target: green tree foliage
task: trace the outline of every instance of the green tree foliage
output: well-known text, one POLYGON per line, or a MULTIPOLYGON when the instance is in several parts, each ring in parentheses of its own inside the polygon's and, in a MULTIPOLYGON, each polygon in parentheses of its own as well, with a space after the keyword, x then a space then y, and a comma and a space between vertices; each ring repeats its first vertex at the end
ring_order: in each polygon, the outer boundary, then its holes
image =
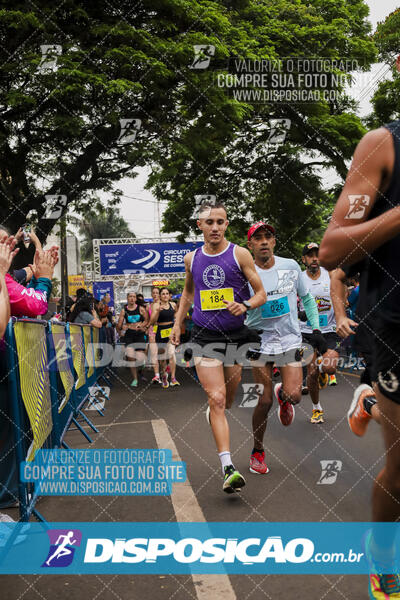
MULTIPOLYGON (((212 58, 209 70, 195 75, 198 98, 192 98, 189 134, 180 136, 172 150, 166 148, 160 164, 150 180, 159 198, 169 198, 170 202, 164 217, 164 231, 180 230, 184 238, 196 226, 193 218, 194 196, 204 194, 213 194, 227 206, 232 238, 245 240, 245 231, 252 220, 266 219, 276 227, 282 253, 297 254, 304 240, 320 238, 327 223, 326 218, 332 207, 333 190, 324 190, 322 172, 331 167, 343 180, 347 172, 346 161, 350 159, 357 143, 366 130, 356 114, 356 104, 348 98, 343 90, 339 97, 330 103, 322 101, 304 104, 282 103, 253 105, 232 99, 230 104, 215 83, 216 76, 212 69, 212 58), (278 146, 270 143, 269 119, 290 119, 291 126, 284 144, 278 146)), ((353 59, 366 71, 375 58, 375 48, 369 36, 370 26, 367 20, 368 9, 363 1, 342 2, 313 0, 303 1, 279 0, 275 2, 241 3, 231 20, 231 26, 241 31, 232 45, 216 44, 216 58, 236 53, 242 57, 264 59, 291 57, 317 57, 353 59)), ((207 36, 200 43, 213 43, 207 36)))
POLYGON ((382 22, 378 24, 374 37, 379 53, 379 59, 384 62, 387 68, 387 74, 390 78, 380 81, 371 101, 373 106, 373 113, 367 118, 367 124, 369 128, 376 128, 381 126, 386 123, 400 118, 400 75, 396 68, 396 59, 400 52, 400 8, 393 12, 382 22))
POLYGON ((88 210, 83 218, 78 220, 73 219, 73 222, 79 226, 79 233, 82 239, 81 250, 81 259, 85 261, 93 260, 93 239, 121 238, 124 237, 135 238, 135 234, 131 230, 127 221, 120 215, 120 210, 116 207, 109 207, 98 212, 88 210))
MULTIPOLYGON (((67 0, 58 6, 47 0, 38 0, 28 6, 21 0, 0 0, 0 218, 15 231, 30 211, 35 209, 38 235, 43 239, 56 223, 46 210, 45 196, 66 196, 57 206, 57 217, 71 208, 80 214, 92 203, 96 190, 109 191, 116 203, 120 194, 114 185, 123 177, 133 177, 137 166, 152 165, 150 183, 159 198, 170 200, 164 223, 165 231, 180 231, 184 238, 194 227, 192 216, 195 194, 213 193, 225 200, 237 218, 248 219, 263 213, 284 228, 289 208, 307 216, 328 202, 320 184, 319 169, 327 164, 344 176, 346 161, 364 130, 350 101, 344 97, 338 102, 310 104, 301 106, 269 105, 261 106, 235 100, 215 83, 215 71, 189 68, 194 59, 194 44, 214 45, 216 62, 233 57, 254 58, 303 57, 358 58, 368 67, 375 54, 364 0, 273 0, 143 0, 139 3, 112 3, 102 0, 67 0), (266 131, 261 126, 274 116, 293 120, 287 143, 276 152, 265 147, 266 131), (132 144, 118 144, 122 119, 139 119, 141 125, 132 144), (44 45, 55 45, 56 66, 48 69, 40 48, 44 45)), ((296 225, 289 223, 289 230, 295 232, 296 225)))

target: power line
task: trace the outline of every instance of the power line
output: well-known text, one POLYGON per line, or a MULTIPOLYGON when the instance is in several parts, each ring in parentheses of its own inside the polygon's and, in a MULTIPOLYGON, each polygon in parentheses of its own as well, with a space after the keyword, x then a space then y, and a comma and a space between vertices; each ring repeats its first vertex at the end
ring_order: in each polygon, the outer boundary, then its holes
POLYGON ((122 197, 137 200, 143 202, 155 204, 159 204, 161 202, 168 202, 168 200, 159 200, 161 201, 156 200, 142 199, 144 198, 135 197, 123 194, 122 197))

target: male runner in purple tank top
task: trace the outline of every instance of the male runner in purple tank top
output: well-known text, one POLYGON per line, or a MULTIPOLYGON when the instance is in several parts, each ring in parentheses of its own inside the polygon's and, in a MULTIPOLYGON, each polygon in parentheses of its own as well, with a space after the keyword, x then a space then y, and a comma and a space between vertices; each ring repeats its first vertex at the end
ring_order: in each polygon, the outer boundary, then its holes
MULTIPOLYGON (((375 481, 372 499, 372 519, 377 522, 398 522, 400 518, 400 454, 399 450, 400 428, 400 241, 400 121, 395 121, 366 134, 358 145, 342 192, 335 207, 329 226, 321 243, 319 256, 322 265, 329 269, 361 263, 357 266, 363 286, 363 311, 366 315, 362 322, 370 338, 369 345, 373 349, 372 375, 380 416, 380 421, 386 449, 384 467, 375 481)), ((388 529, 393 536, 382 536, 382 530, 375 526, 367 539, 366 552, 368 562, 374 563, 370 577, 370 598, 400 598, 400 576, 395 559, 395 537, 397 530, 394 526, 388 529)), ((359 397, 358 416, 368 418, 368 408, 359 397)), ((400 55, 396 66, 400 72, 400 55)))
POLYGON ((198 350, 194 351, 196 368, 200 382, 208 397, 207 419, 212 429, 221 463, 224 478, 223 490, 228 493, 233 493, 245 485, 244 477, 233 466, 230 451, 229 429, 224 410, 231 407, 241 376, 242 365, 233 363, 225 356, 228 344, 244 345, 253 341, 257 343, 260 339, 255 332, 243 325, 247 310, 255 308, 265 303, 266 294, 250 253, 247 249, 239 247, 225 239, 225 233, 228 223, 226 211, 221 203, 214 204, 204 204, 200 207, 198 225, 204 236, 204 245, 185 256, 186 279, 176 320, 170 336, 172 343, 179 345, 181 328, 188 310, 194 302, 192 319, 194 324, 191 337, 191 341, 198 350), (250 283, 255 293, 250 299, 248 283, 250 283), (218 347, 218 351, 210 352, 210 346, 218 347))

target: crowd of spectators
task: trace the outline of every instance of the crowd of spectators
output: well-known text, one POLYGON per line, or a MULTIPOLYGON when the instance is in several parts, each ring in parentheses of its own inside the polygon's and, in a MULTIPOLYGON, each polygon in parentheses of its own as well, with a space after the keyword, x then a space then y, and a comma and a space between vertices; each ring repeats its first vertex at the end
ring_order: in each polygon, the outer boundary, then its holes
MULTIPOLYGON (((7 388, 6 347, 4 340, 5 331, 10 317, 40 317, 48 313, 48 301, 51 293, 54 268, 58 261, 58 247, 54 246, 47 250, 43 250, 38 238, 33 234, 32 241, 35 247, 35 252, 32 263, 21 269, 16 270, 13 265, 14 259, 21 247, 23 236, 20 229, 14 237, 5 226, 0 225, 0 379, 0 410, 3 417, 0 422, 0 508, 18 505, 17 490, 17 464, 14 445, 9 397, 7 388)), ((4 513, 0 513, 0 522, 12 521, 11 517, 4 513)))
MULTIPOLYGON (((90 292, 83 288, 78 289, 75 297, 67 297, 65 314, 57 313, 50 315, 48 310, 52 289, 52 280, 55 266, 59 259, 59 248, 55 245, 45 251, 34 231, 29 231, 30 239, 27 245, 22 228, 13 236, 5 226, 0 225, 0 411, 4 418, 0 420, 0 522, 13 522, 12 518, 1 511, 1 509, 18 506, 18 489, 17 466, 8 387, 5 335, 7 326, 11 317, 46 318, 55 321, 64 321, 80 324, 89 324, 96 328, 104 328, 107 342, 113 345, 117 342, 124 343, 128 346, 127 333, 133 326, 128 319, 124 319, 124 314, 128 312, 132 302, 124 305, 117 321, 110 295, 106 294, 100 299, 96 299, 90 292), (26 248, 33 243, 30 249, 31 261, 22 268, 15 268, 15 258, 25 243, 26 248)), ((135 380, 139 377, 143 378, 143 367, 147 364, 157 372, 158 367, 156 335, 160 311, 160 292, 155 288, 150 303, 139 293, 130 299, 137 308, 140 324, 134 328, 140 330, 144 341, 142 365, 135 374, 135 380), (150 325, 152 310, 154 323, 150 325)), ((170 385, 179 385, 175 378, 175 357, 168 345, 168 352, 161 359, 164 388, 168 379, 167 372, 172 374, 170 385)), ((169 321, 160 326, 167 329, 174 320, 177 304, 173 302, 169 291, 164 288, 162 310, 169 311, 169 321)), ((183 341, 189 333, 191 325, 191 317, 188 313, 186 329, 183 333, 183 341)), ((158 383, 162 383, 160 375, 156 373, 158 383)))

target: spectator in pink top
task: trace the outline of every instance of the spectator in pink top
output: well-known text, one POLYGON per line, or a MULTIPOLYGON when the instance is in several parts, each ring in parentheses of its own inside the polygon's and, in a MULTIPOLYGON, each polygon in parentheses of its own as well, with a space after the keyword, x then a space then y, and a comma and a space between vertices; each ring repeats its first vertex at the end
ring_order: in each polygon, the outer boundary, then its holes
MULTIPOLYGON (((33 274, 27 287, 17 283, 9 272, 5 276, 5 282, 7 287, 10 305, 11 316, 23 317, 21 316, 32 317, 46 314, 48 307, 48 299, 50 295, 52 286, 51 281, 55 265, 58 261, 58 254, 55 247, 47 251, 37 249, 36 251, 33 265, 28 266, 33 274)), ((9 236, 7 230, 2 226, 0 226, 0 242, 10 239, 15 246, 15 240, 13 236, 9 236)))

